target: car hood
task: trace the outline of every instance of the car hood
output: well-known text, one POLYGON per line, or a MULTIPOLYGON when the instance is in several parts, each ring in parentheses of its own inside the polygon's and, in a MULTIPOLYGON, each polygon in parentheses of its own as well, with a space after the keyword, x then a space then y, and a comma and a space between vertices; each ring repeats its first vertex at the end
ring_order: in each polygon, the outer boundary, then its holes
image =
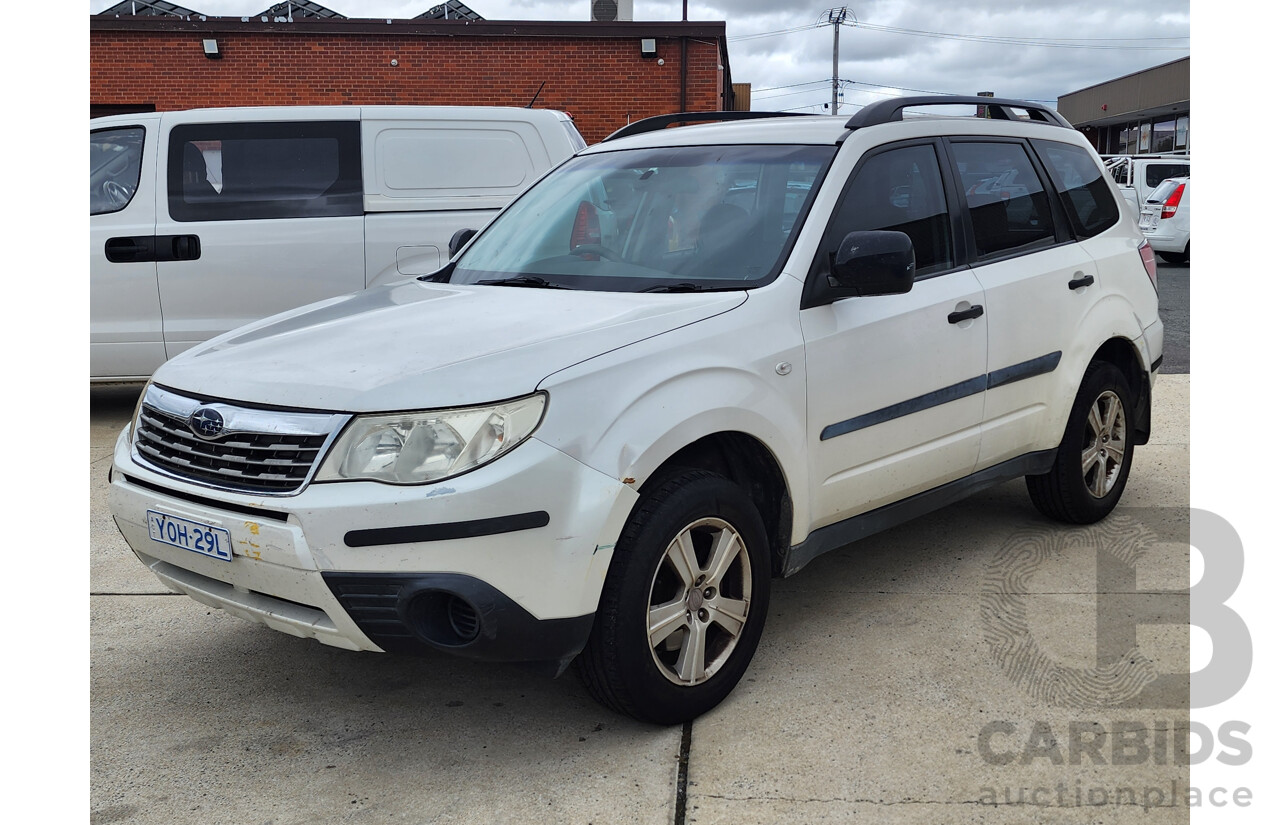
POLYGON ((342 296, 265 319, 210 340, 167 361, 153 376, 156 383, 203 397, 320 410, 363 412, 451 407, 492 402, 531 393, 548 375, 603 353, 728 311, 746 301, 746 292, 640 294, 441 284, 411 281, 342 296))

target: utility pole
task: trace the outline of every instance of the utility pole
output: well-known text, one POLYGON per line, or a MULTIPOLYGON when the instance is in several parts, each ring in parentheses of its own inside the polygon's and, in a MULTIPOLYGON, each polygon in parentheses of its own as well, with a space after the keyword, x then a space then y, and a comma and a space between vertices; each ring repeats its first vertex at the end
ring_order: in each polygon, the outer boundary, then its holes
POLYGON ((848 15, 848 7, 842 7, 838 10, 834 9, 828 10, 828 21, 833 27, 833 67, 831 113, 834 117, 838 114, 839 80, 839 41, 840 29, 848 15))

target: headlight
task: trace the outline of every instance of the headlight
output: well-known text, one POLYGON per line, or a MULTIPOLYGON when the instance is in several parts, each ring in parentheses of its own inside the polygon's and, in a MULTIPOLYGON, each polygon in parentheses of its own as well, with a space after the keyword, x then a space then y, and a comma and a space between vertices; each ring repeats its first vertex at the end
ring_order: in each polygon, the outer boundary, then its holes
POLYGON ((546 395, 540 393, 525 398, 483 407, 359 416, 353 419, 338 439, 315 477, 315 482, 363 479, 395 484, 419 484, 437 481, 464 473, 489 463, 518 445, 531 435, 541 421, 546 402, 546 395))
POLYGON ((138 397, 128 428, 129 434, 128 439, 128 443, 132 446, 134 442, 135 433, 142 409, 143 403, 152 385, 152 381, 148 380, 138 397))

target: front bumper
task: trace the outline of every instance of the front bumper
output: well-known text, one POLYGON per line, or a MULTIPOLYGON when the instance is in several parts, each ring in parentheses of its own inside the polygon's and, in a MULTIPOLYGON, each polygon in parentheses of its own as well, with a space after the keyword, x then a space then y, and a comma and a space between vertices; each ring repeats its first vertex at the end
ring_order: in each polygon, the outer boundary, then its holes
POLYGON ((479 471, 430 485, 406 488, 372 482, 315 483, 293 496, 259 496, 223 491, 169 478, 134 461, 124 432, 116 443, 109 502, 119 530, 138 556, 169 588, 248 620, 344 649, 407 652, 437 649, 475 658, 509 661, 567 661, 585 645, 616 539, 637 497, 634 491, 533 438, 479 471), (147 524, 149 509, 229 532, 232 548, 231 561, 223 561, 152 539, 147 524))

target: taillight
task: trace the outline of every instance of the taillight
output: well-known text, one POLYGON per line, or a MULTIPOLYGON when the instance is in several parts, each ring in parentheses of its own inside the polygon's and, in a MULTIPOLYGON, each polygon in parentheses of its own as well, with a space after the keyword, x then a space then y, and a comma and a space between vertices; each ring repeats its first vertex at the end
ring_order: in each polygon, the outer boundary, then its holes
POLYGON ((589 245, 600 245, 601 237, 599 216, 595 206, 591 202, 583 201, 578 208, 573 227, 570 242, 570 251, 579 247, 589 245))
POLYGON ((1156 259, 1154 251, 1148 241, 1143 240, 1138 250, 1144 267, 1154 288, 1156 288, 1158 294, 1157 271, 1156 259))
POLYGON ((1185 183, 1177 186, 1176 188, 1165 201, 1162 208, 1161 218, 1165 219, 1173 217, 1176 213, 1185 189, 1185 183))

